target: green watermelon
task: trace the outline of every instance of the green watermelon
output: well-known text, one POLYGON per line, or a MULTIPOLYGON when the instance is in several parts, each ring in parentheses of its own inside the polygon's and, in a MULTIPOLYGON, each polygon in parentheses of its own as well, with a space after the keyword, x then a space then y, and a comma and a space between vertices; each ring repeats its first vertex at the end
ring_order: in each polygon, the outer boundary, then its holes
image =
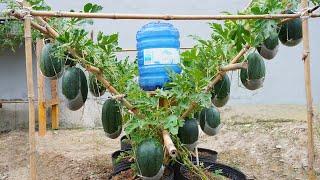
POLYGON ((215 106, 220 107, 224 106, 228 101, 229 99, 230 89, 231 83, 229 78, 227 74, 226 74, 224 75, 223 75, 222 79, 217 82, 214 87, 214 91, 212 93, 212 102, 215 106))
POLYGON ((264 62, 261 56, 258 54, 254 52, 250 54, 247 56, 248 68, 246 69, 241 69, 240 74, 240 78, 242 83, 247 89, 251 90, 255 90, 261 87, 262 87, 264 80, 266 71, 264 62))
POLYGON ((107 99, 103 105, 102 110, 102 123, 104 131, 106 135, 107 136, 112 139, 114 139, 120 136, 122 129, 122 117, 119 103, 116 100, 112 99, 107 99))
POLYGON ((163 173, 163 167, 164 153, 162 144, 160 143, 156 140, 152 138, 150 138, 141 142, 136 149, 136 161, 138 168, 139 174, 144 177, 149 178, 160 179, 163 173), (155 178, 158 177, 160 178, 155 178))
POLYGON ((201 111, 200 116, 200 126, 204 133, 210 136, 216 135, 218 132, 220 128, 220 114, 218 110, 214 107, 213 106, 209 108, 205 108, 201 111))
POLYGON ((96 97, 100 97, 101 96, 105 93, 106 89, 96 78, 97 77, 93 74, 90 74, 89 77, 89 89, 92 95, 96 97))
POLYGON ((181 142, 182 143, 186 145, 189 150, 194 150, 194 149, 196 146, 197 140, 198 142, 199 131, 198 127, 197 120, 193 118, 189 118, 191 119, 186 119, 183 126, 179 128, 178 132, 178 136, 181 142))
MULTIPOLYGON (((302 38, 302 20, 299 18, 297 18, 286 22, 282 24, 281 25, 279 33, 279 38, 282 44, 283 44, 290 47, 293 46, 295 46, 301 42, 302 38)), ((284 13, 293 14, 294 14, 294 12, 290 10, 288 10, 284 13)))
POLYGON ((264 58, 269 60, 274 58, 277 54, 279 46, 279 42, 278 35, 275 31, 274 33, 271 33, 269 37, 266 39, 265 40, 261 46, 257 47, 257 49, 260 55, 264 58))
POLYGON ((86 101, 88 93, 88 89, 86 76, 82 70, 76 67, 68 67, 66 69, 62 79, 62 92, 63 94, 67 100, 67 105, 69 109, 74 111, 80 109, 86 101))
POLYGON ((64 61, 63 59, 59 59, 54 56, 55 48, 53 44, 46 44, 43 48, 40 57, 40 70, 43 75, 44 76, 50 79, 56 79, 60 77, 61 77, 62 73, 63 73, 64 61))

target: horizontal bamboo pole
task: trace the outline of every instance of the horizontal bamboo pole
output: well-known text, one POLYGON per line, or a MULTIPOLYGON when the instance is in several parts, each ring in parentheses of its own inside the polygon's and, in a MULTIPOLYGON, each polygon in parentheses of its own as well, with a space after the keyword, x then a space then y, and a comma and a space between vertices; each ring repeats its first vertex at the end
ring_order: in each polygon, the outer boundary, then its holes
MULTIPOLYGON (((110 19, 151 19, 174 20, 224 20, 231 19, 229 20, 235 19, 233 20, 240 19, 274 19, 295 18, 300 18, 300 13, 296 14, 274 14, 252 15, 173 15, 151 14, 128 14, 106 13, 88 13, 78 12, 56 11, 39 11, 31 10, 30 14, 34 16, 55 17, 68 17, 87 18, 110 19)), ((320 17, 320 14, 312 14, 311 17, 320 17)))

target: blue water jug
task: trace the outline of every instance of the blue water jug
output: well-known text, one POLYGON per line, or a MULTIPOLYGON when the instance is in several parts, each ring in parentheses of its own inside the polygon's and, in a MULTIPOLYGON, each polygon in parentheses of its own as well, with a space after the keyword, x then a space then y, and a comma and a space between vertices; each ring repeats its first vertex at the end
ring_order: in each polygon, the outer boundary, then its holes
POLYGON ((172 24, 160 22, 152 22, 145 25, 138 31, 136 36, 137 44, 137 53, 139 72, 139 84, 142 89, 146 91, 152 91, 158 88, 162 88, 166 82, 170 81, 168 72, 172 71, 176 73, 181 73, 181 69, 179 65, 180 61, 180 55, 179 51, 180 49, 179 32, 172 24))

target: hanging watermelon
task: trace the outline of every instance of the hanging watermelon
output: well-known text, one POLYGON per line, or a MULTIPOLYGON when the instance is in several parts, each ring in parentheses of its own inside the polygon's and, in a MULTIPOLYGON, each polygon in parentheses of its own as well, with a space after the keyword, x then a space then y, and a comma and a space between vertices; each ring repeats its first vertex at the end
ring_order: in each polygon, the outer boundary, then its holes
POLYGON ((62 79, 62 92, 65 97, 66 97, 67 101, 67 107, 71 110, 75 111, 81 108, 85 102, 87 98, 88 92, 87 80, 85 75, 83 71, 80 69, 76 67, 68 67, 66 69, 62 79))
POLYGON ((264 58, 270 60, 274 58, 277 54, 278 53, 279 43, 278 34, 274 32, 275 33, 271 33, 270 36, 266 39, 265 40, 261 46, 257 47, 257 49, 260 55, 264 58))
MULTIPOLYGON (((290 47, 291 46, 295 46, 301 42, 302 38, 302 22, 300 18, 297 18, 286 22, 282 24, 281 25, 279 33, 279 38, 282 44, 283 44, 290 47)), ((293 14, 294 14, 294 12, 290 10, 288 10, 284 13, 293 14)))
POLYGON ((101 96, 105 93, 106 89, 96 78, 96 76, 92 74, 90 74, 89 77, 89 89, 92 95, 96 97, 100 97, 101 96))
POLYGON ((241 69, 240 74, 240 78, 242 83, 247 89, 251 90, 255 90, 261 87, 262 87, 264 80, 266 71, 264 62, 262 58, 259 54, 252 52, 254 53, 249 54, 247 58, 248 68, 246 69, 241 69))
POLYGON ((178 132, 178 136, 181 142, 182 143, 186 145, 189 150, 194 150, 194 149, 196 146, 198 139, 199 131, 198 127, 197 120, 193 118, 189 118, 191 119, 186 119, 183 126, 179 128, 178 132))
POLYGON ((43 48, 40 57, 40 70, 43 76, 53 80, 59 78, 63 74, 64 60, 56 58, 54 54, 55 50, 55 49, 54 45, 49 43, 50 44, 46 44, 43 48))
POLYGON ((213 136, 217 134, 220 128, 220 114, 218 110, 214 107, 213 106, 209 108, 205 108, 201 111, 200 116, 200 126, 204 133, 210 136, 213 136))
POLYGON ((103 105, 102 112, 102 123, 104 131, 107 137, 114 139, 120 136, 120 135, 122 131, 122 117, 119 103, 116 100, 112 99, 107 99, 103 105))
POLYGON ((230 89, 231 83, 229 78, 227 74, 226 74, 224 75, 223 75, 222 79, 217 82, 214 87, 214 91, 212 93, 212 97, 211 99, 213 104, 217 107, 221 107, 225 105, 228 101, 229 99, 230 89))
POLYGON ((136 150, 136 161, 138 168, 139 174, 145 178, 142 179, 159 179, 162 177, 164 170, 163 163, 164 155, 163 148, 162 144, 155 139, 151 138, 143 141, 139 144, 136 150))

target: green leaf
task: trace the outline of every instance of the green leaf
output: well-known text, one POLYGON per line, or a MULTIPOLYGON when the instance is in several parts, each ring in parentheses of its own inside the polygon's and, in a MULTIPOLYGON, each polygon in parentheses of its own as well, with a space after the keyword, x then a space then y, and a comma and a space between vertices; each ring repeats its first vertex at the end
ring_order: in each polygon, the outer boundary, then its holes
POLYGON ((93 7, 92 3, 88 3, 84 6, 84 10, 83 8, 84 12, 91 12, 91 11, 93 7))

